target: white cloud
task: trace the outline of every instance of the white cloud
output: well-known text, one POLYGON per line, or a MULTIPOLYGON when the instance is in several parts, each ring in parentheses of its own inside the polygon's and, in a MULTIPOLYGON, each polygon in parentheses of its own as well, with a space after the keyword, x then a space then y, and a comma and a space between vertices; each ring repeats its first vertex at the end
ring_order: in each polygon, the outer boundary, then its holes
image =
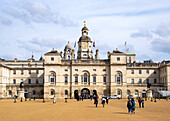
POLYGON ((13 22, 4 16, 0 16, 0 20, 2 24, 7 25, 13 24, 11 23, 13 22))

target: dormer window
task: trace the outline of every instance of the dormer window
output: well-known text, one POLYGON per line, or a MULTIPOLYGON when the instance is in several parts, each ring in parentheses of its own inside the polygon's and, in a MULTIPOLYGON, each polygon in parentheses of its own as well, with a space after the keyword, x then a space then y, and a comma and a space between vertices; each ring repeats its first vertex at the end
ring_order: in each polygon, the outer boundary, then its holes
POLYGON ((70 53, 70 50, 68 50, 68 53, 70 53))
POLYGON ((68 56, 68 60, 70 60, 70 56, 68 56))

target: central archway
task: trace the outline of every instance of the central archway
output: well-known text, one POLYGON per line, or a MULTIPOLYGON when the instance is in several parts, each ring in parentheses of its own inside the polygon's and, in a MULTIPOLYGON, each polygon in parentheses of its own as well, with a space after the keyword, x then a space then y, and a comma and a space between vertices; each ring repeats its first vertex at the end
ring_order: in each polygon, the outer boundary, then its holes
POLYGON ((88 88, 84 88, 81 90, 81 94, 86 100, 88 97, 89 94, 90 96, 90 90, 88 88))

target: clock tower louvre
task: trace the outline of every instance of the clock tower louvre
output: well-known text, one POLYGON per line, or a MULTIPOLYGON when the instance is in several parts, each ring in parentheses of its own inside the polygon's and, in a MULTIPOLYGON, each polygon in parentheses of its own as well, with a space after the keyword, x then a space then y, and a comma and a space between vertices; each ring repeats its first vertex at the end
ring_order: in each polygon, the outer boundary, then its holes
POLYGON ((92 43, 91 39, 88 35, 88 31, 89 31, 87 27, 86 28, 85 20, 84 22, 84 26, 81 31, 82 31, 82 36, 79 38, 78 45, 77 59, 93 59, 92 43))

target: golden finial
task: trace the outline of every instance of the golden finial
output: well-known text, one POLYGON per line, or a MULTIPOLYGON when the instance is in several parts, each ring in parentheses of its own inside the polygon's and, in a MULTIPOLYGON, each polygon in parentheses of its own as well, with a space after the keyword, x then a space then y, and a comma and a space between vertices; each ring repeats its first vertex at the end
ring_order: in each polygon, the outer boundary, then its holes
POLYGON ((84 26, 86 26, 86 21, 84 21, 84 26))

